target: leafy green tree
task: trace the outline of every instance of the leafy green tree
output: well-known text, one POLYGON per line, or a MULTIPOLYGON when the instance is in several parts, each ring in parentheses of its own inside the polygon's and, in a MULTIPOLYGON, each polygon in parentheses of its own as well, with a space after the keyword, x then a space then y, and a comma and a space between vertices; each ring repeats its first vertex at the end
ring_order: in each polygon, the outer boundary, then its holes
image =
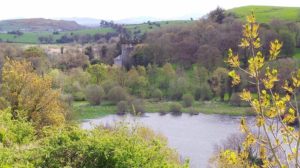
POLYGON ((90 104, 93 105, 100 105, 105 95, 105 93, 102 87, 98 85, 88 85, 86 89, 85 90, 85 97, 90 104))
POLYGON ((293 34, 287 31, 282 31, 279 33, 280 39, 283 43, 282 52, 285 57, 292 57, 295 51, 296 43, 295 44, 295 39, 293 34))
POLYGON ((224 102, 224 98, 226 91, 227 93, 228 87, 228 70, 224 68, 219 67, 214 71, 210 80, 211 87, 215 95, 220 97, 222 102, 223 100, 224 102))
POLYGON ((100 82, 104 81, 106 78, 108 74, 108 65, 102 64, 93 64, 95 65, 91 65, 87 68, 87 72, 91 74, 92 79, 94 83, 99 84, 100 84, 100 82))

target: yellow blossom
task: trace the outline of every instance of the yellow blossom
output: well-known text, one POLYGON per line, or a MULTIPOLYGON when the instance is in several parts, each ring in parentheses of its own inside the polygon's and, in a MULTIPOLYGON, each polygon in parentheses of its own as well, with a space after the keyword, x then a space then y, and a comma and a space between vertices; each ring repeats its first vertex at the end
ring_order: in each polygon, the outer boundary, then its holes
POLYGON ((229 49, 228 53, 228 57, 227 61, 224 62, 226 62, 233 68, 239 67, 240 65, 240 64, 239 60, 238 55, 233 55, 233 53, 231 49, 229 49))
POLYGON ((270 43, 270 48, 269 52, 270 54, 270 58, 268 59, 272 60, 276 59, 280 52, 280 50, 283 44, 281 43, 277 40, 274 41, 270 43))
POLYGON ((232 79, 232 85, 235 86, 233 85, 238 85, 239 84, 241 80, 239 75, 233 70, 228 73, 228 74, 232 79))
POLYGON ((240 95, 241 99, 245 101, 251 101, 251 95, 250 91, 248 91, 245 89, 243 89, 243 91, 240 95))

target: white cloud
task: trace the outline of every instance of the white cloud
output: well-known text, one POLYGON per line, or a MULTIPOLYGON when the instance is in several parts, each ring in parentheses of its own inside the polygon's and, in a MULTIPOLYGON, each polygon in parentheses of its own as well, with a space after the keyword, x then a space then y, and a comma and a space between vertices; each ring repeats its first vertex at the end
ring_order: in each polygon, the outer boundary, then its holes
POLYGON ((165 19, 186 17, 205 14, 219 6, 227 9, 240 6, 253 4, 258 5, 292 6, 296 6, 300 7, 300 0, 284 0, 286 1, 278 0, 228 0, 189 0, 73 0, 21 0, 4 0, 1 2, 0 19, 17 18, 30 18, 37 17, 52 18, 75 17, 87 17, 105 19, 111 19, 115 20, 136 17, 149 17, 165 19))

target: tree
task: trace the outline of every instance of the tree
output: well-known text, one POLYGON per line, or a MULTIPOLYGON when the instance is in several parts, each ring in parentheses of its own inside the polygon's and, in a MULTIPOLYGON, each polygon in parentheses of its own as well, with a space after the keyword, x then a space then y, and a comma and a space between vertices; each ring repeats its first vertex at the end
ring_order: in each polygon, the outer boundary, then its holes
POLYGON ((101 81, 105 80, 108 74, 108 65, 102 64, 93 64, 95 65, 90 65, 87 70, 88 73, 90 73, 94 83, 99 84, 100 84, 101 81))
POLYGON ((85 48, 85 50, 84 54, 88 56, 90 62, 91 61, 94 59, 94 54, 92 46, 89 46, 85 48))
POLYGON ((295 39, 292 34, 293 33, 291 33, 287 31, 282 31, 279 33, 280 39, 283 43, 282 49, 282 53, 283 53, 285 57, 292 57, 295 51, 296 43, 295 44, 295 39))
POLYGON ((119 86, 116 86, 114 87, 109 91, 107 97, 109 98, 107 99, 111 101, 115 104, 116 104, 121 101, 127 100, 128 96, 127 92, 123 88, 119 86))
POLYGON ((26 59, 26 60, 30 61, 34 69, 40 74, 45 73, 47 67, 47 63, 46 54, 42 48, 36 47, 29 47, 24 51, 24 55, 26 59))
MULTIPOLYGON (((127 74, 128 79, 127 81, 127 85, 130 89, 130 92, 133 94, 143 97, 146 95, 146 88, 148 84, 148 81, 146 77, 142 75, 140 75, 136 69, 134 67, 130 69, 127 74)), ((141 69, 140 67, 139 69, 141 69)))
POLYGON ((65 120, 66 111, 64 104, 61 103, 60 98, 60 90, 52 90, 52 80, 48 75, 40 76, 35 73, 30 63, 25 61, 17 61, 9 59, 5 62, 3 69, 2 75, 3 81, 1 89, 3 90, 3 96, 10 104, 12 112, 12 117, 15 119, 23 119, 28 121, 32 121, 37 128, 40 128, 49 125, 54 125, 59 126, 63 124, 65 120))
POLYGON ((208 18, 211 19, 211 20, 221 24, 226 16, 225 15, 225 10, 219 7, 216 8, 216 9, 212 11, 208 14, 208 18))
POLYGON ((219 67, 214 71, 210 80, 210 84, 213 91, 215 95, 219 96, 221 99, 221 101, 224 101, 224 97, 227 90, 228 82, 228 70, 224 68, 219 67))
POLYGON ((73 49, 75 50, 68 50, 61 55, 57 56, 57 65, 62 69, 68 69, 80 67, 82 68, 86 68, 88 66, 89 62, 89 60, 87 56, 77 49, 73 49))
POLYGON ((270 46, 269 57, 263 56, 260 50, 260 43, 258 29, 259 25, 255 21, 254 14, 248 16, 246 25, 244 27, 244 36, 241 41, 240 47, 253 51, 248 61, 248 69, 242 69, 240 65, 239 56, 235 54, 230 49, 227 62, 233 70, 228 73, 232 79, 232 84, 236 85, 240 83, 241 79, 236 69, 241 69, 248 74, 251 79, 253 84, 256 88, 257 97, 254 97, 249 90, 244 89, 240 95, 241 99, 249 103, 256 114, 256 126, 249 126, 243 117, 241 121, 241 129, 245 135, 245 140, 242 144, 241 148, 237 151, 229 150, 221 151, 218 158, 217 164, 221 167, 281 167, 300 167, 299 157, 300 139, 299 131, 290 125, 300 121, 300 117, 297 103, 297 91, 300 86, 300 70, 290 75, 291 79, 285 81, 281 88, 285 91, 281 94, 273 89, 278 80, 278 70, 269 66, 267 62, 275 60, 278 56, 281 48, 283 44, 277 40, 271 42, 270 46), (258 149, 258 152, 250 152, 255 145, 258 149), (252 130, 259 130, 258 134, 252 130))
POLYGON ((194 54, 196 54, 195 57, 196 57, 199 64, 203 66, 207 69, 211 71, 215 69, 217 67, 222 65, 222 62, 223 58, 218 48, 211 46, 207 45, 203 45, 199 47, 197 52, 194 54))
POLYGON ((85 90, 85 96, 88 102, 92 105, 100 105, 104 96, 104 91, 102 87, 98 85, 88 85, 86 89, 85 90))

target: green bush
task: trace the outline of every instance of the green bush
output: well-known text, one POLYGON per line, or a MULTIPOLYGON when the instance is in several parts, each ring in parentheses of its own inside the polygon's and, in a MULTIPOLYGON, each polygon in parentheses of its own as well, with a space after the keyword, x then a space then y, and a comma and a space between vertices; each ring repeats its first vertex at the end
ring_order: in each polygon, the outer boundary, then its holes
POLYGON ((145 113, 144 103, 142 99, 134 99, 129 102, 129 103, 132 114, 137 115, 143 113, 145 113))
POLYGON ((85 96, 88 102, 92 105, 100 105, 105 94, 103 88, 101 86, 97 85, 88 85, 85 91, 85 96))
POLYGON ((85 95, 83 92, 79 91, 77 92, 76 92, 72 94, 74 102, 75 101, 85 101, 86 100, 85 95))
POLYGON ((196 88, 195 93, 194 95, 196 100, 203 100, 201 101, 207 100, 211 100, 213 98, 213 94, 211 89, 207 83, 203 84, 196 88))
POLYGON ((172 103, 170 106, 170 112, 175 113, 181 113, 182 111, 182 105, 180 103, 174 102, 176 103, 172 103))
POLYGON ((160 89, 156 88, 151 94, 151 97, 159 101, 160 100, 162 99, 163 95, 162 91, 160 89))
POLYGON ((126 101, 120 101, 119 103, 118 101, 117 107, 117 111, 119 114, 123 114, 127 112, 128 110, 128 105, 126 101))
POLYGON ((103 88, 106 94, 108 94, 108 93, 113 87, 117 86, 116 82, 115 82, 111 80, 105 80, 101 85, 103 88))
POLYGON ((123 100, 127 100, 128 95, 126 91, 121 87, 120 86, 116 86, 112 88, 109 92, 107 98, 108 96, 108 101, 109 99, 112 103, 116 104, 121 101, 123 100))
POLYGON ((185 94, 185 96, 184 94, 182 98, 183 104, 184 107, 188 107, 192 106, 192 105, 194 101, 194 97, 190 94, 185 94))
POLYGON ((67 125, 61 128, 55 127, 45 127, 38 137, 33 125, 29 122, 24 120, 13 120, 10 110, 0 111, 0 167, 18 167, 22 168, 47 167, 124 167, 161 167, 162 165, 168 167, 186 167, 189 165, 181 165, 178 153, 167 147, 167 141, 162 137, 156 134, 148 128, 131 125, 130 126, 123 123, 116 125, 112 125, 107 127, 101 126, 91 131, 83 130, 76 126, 67 125))
POLYGON ((166 146, 167 142, 163 140, 149 129, 141 127, 136 127, 132 129, 129 126, 112 126, 110 129, 100 128, 90 132, 80 130, 76 128, 68 129, 58 134, 55 134, 44 141, 43 150, 46 152, 42 153, 41 162, 37 164, 40 167, 92 167, 134 167, 160 167, 163 165, 167 167, 181 167, 177 154, 166 146))

